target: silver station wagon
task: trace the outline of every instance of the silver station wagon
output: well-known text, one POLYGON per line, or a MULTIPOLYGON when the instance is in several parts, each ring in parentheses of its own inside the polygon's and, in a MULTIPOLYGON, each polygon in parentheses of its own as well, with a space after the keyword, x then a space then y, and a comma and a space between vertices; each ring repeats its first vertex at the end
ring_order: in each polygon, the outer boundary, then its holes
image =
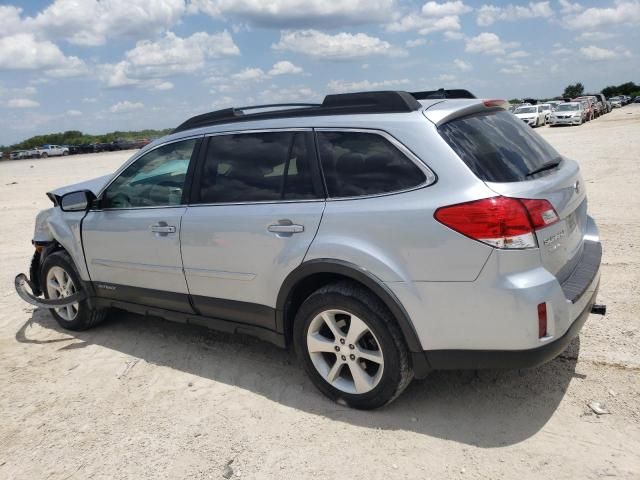
POLYGON ((256 336, 282 347, 293 347, 313 383, 330 398, 356 408, 377 408, 395 399, 415 377, 420 379, 435 369, 519 368, 536 366, 556 357, 577 334, 590 313, 604 313, 604 306, 596 304, 602 250, 596 225, 588 214, 585 186, 577 163, 562 156, 497 100, 479 100, 463 89, 412 93, 393 91, 330 95, 320 104, 289 104, 227 109, 190 118, 171 134, 143 148, 114 174, 47 193, 55 206, 38 214, 33 241, 36 250, 29 274, 16 276, 16 289, 24 300, 49 310, 62 327, 78 331, 98 324, 112 308, 256 336))

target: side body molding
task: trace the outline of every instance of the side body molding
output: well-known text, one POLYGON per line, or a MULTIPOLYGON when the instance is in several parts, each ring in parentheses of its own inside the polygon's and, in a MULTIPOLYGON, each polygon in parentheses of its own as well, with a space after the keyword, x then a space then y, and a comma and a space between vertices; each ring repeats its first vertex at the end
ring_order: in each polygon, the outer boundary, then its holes
POLYGON ((414 373, 417 378, 422 378, 431 370, 425 358, 421 344, 408 314, 398 299, 390 289, 370 271, 357 265, 341 260, 320 258, 304 262, 287 276, 280 289, 276 304, 276 330, 288 334, 293 320, 287 312, 292 299, 292 294, 301 282, 315 275, 339 275, 356 281, 364 285, 377 295, 394 316, 397 321, 412 357, 414 373))

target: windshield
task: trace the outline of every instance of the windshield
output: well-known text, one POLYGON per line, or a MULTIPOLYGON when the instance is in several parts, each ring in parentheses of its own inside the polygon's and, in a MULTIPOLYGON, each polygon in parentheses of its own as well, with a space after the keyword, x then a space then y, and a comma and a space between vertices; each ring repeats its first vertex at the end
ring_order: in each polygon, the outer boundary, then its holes
MULTIPOLYGON (((514 182, 528 180, 527 174, 552 161, 560 161, 561 157, 556 150, 524 123, 505 111, 495 111, 455 119, 439 127, 439 132, 444 139, 473 172, 483 181, 496 182, 514 182)), ((546 171, 540 175, 550 174, 552 171, 546 171)))
POLYGON ((536 107, 519 107, 515 112, 516 114, 521 113, 535 113, 537 112, 536 107))
POLYGON ((574 111, 579 109, 579 108, 578 104, 563 104, 557 107, 557 111, 574 111))

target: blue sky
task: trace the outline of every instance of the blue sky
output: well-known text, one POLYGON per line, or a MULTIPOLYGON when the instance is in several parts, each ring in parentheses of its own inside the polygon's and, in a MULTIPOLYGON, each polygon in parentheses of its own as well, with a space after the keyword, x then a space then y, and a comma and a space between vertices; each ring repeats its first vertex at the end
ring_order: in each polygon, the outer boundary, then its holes
POLYGON ((326 93, 379 89, 423 90, 444 87, 469 89, 478 96, 503 98, 555 96, 569 83, 581 80, 589 91, 628 81, 640 82, 640 0, 510 2, 506 1, 316 0, 12 0, 0 3, 0 144, 9 144, 36 134, 75 129, 91 133, 132 129, 173 127, 191 115, 219 108, 286 101, 320 101, 326 93))

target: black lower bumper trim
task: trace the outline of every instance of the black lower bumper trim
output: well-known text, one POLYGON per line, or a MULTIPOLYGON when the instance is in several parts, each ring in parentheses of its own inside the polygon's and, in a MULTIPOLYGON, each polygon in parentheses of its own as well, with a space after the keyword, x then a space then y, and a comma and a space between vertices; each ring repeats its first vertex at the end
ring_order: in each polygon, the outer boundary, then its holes
POLYGON ((435 350, 423 352, 432 369, 439 370, 496 369, 511 369, 535 367, 551 361, 566 349, 569 344, 579 333, 590 313, 596 299, 598 289, 597 287, 582 313, 577 317, 564 335, 556 340, 538 348, 523 350, 435 350))

